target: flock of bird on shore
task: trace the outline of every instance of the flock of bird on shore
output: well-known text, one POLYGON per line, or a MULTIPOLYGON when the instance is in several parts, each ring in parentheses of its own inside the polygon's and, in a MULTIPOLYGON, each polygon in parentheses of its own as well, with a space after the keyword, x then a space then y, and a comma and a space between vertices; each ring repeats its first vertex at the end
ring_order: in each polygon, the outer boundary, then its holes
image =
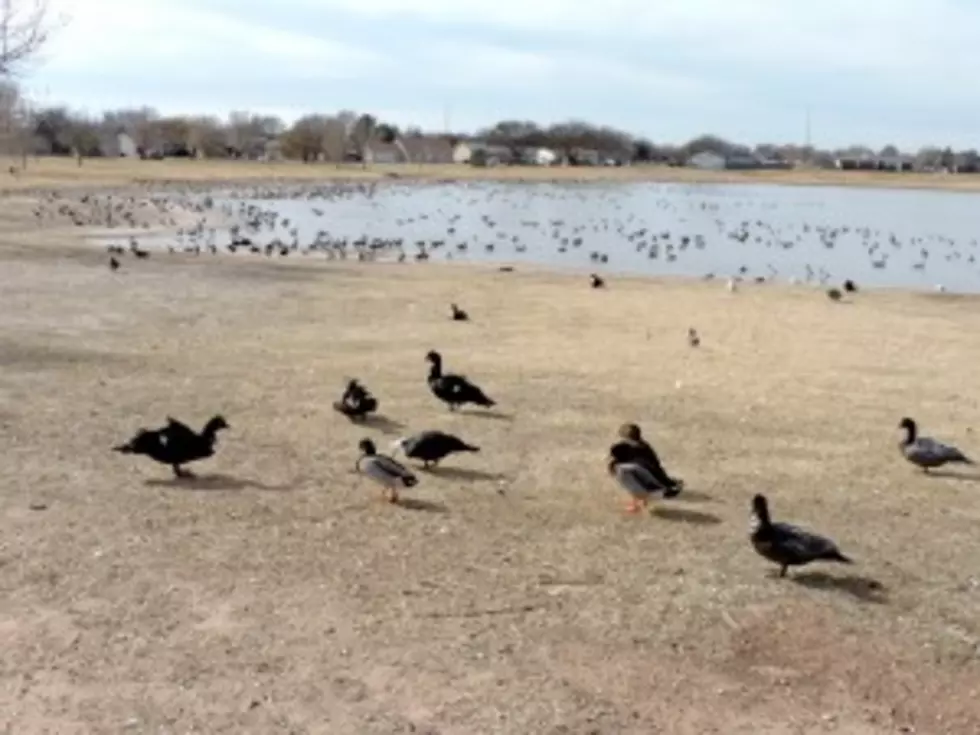
MULTIPOLYGON (((488 254, 509 245, 517 255, 528 249, 520 233, 509 232, 488 214, 481 217, 484 233, 464 240, 459 234, 461 216, 439 208, 434 213, 398 217, 394 223, 400 228, 425 229, 441 217, 446 232, 439 237, 409 241, 402 237, 336 236, 322 229, 310 243, 301 244, 299 225, 272 208, 264 208, 256 202, 265 199, 304 199, 318 218, 327 212, 313 201, 374 200, 377 184, 345 184, 290 190, 280 188, 252 189, 243 197, 186 194, 135 196, 87 194, 75 200, 55 193, 44 196, 34 214, 38 222, 62 219, 80 226, 146 228, 158 223, 176 229, 176 241, 167 246, 168 252, 194 254, 244 251, 264 257, 321 254, 330 259, 372 260, 393 253, 400 262, 410 257, 422 262, 438 251, 463 253, 481 245, 488 254), (218 245, 219 233, 228 230, 229 242, 218 245), (285 231, 289 239, 281 239, 278 232, 285 231)), ((628 212, 621 220, 605 215, 585 224, 569 225, 560 219, 521 222, 539 238, 550 236, 559 254, 583 247, 586 239, 607 240, 615 234, 652 259, 676 260, 687 248, 705 249, 705 236, 656 231, 628 212)), ((356 470, 381 487, 385 501, 398 504, 402 492, 419 484, 419 475, 393 456, 399 451, 427 469, 454 454, 479 452, 481 448, 444 431, 428 430, 395 441, 392 454, 383 454, 369 437, 359 441, 356 470)), ((607 470, 627 496, 629 513, 643 512, 652 497, 683 498, 684 482, 667 474, 656 453, 635 423, 620 426, 618 438, 609 448, 607 470)), ((751 501, 754 524, 750 539, 755 551, 778 566, 782 577, 789 567, 820 561, 852 563, 832 540, 809 530, 772 519, 766 497, 758 493, 751 501)), ((141 429, 127 442, 114 447, 116 452, 145 456, 170 467, 179 479, 193 478, 185 465, 214 456, 218 433, 230 427, 224 416, 216 415, 198 432, 172 417, 161 429, 141 429)), ((737 243, 755 242, 766 247, 790 249, 808 235, 816 236, 828 250, 848 235, 860 236, 875 269, 888 266, 889 250, 903 247, 896 235, 861 228, 803 226, 790 235, 760 221, 747 219, 732 227, 715 218, 718 233, 737 243)), ((484 390, 461 374, 444 372, 442 354, 431 350, 424 356, 430 367, 426 382, 432 394, 454 411, 468 405, 487 410, 496 404, 484 390)), ((899 424, 905 435, 899 447, 904 458, 926 472, 949 463, 974 464, 959 449, 919 434, 915 420, 905 417, 899 424)), ((351 379, 333 409, 359 424, 379 409, 379 401, 358 379, 351 379)), ((132 236, 127 246, 109 245, 110 267, 117 271, 125 254, 146 260, 152 253, 132 236)), ((753 275, 744 265, 727 280, 733 292, 741 280, 762 283, 777 274, 770 265, 768 274, 753 275)), ((858 290, 850 279, 825 292, 833 301, 858 290)), ((924 238, 913 238, 907 243, 921 250, 916 269, 924 268, 930 255, 924 238)), ((587 195, 601 198, 605 212, 624 208, 611 196, 593 188, 587 195)), ((832 274, 806 265, 806 280, 826 284, 832 274)), ((461 187, 464 205, 489 204, 487 192, 470 195, 461 187)), ((975 256, 953 249, 945 259, 975 263, 975 256)), ((449 310, 452 321, 469 321, 469 315, 455 303, 449 310)), ((592 250, 588 259, 597 264, 609 263, 609 254, 592 250)), ((687 333, 691 349, 700 346, 701 337, 692 326, 687 333)), ((604 288, 606 280, 594 272, 589 278, 592 288, 604 288)), ((708 217, 717 206, 706 200, 698 208, 708 217)), ((656 201, 660 210, 678 206, 666 198, 656 201)), ((952 239, 935 237, 935 242, 954 247, 952 239)))
MULTIPOLYGON (((481 448, 453 434, 438 430, 427 430, 397 439, 391 446, 392 454, 381 453, 372 438, 361 438, 355 470, 381 487, 383 500, 396 505, 402 492, 419 484, 418 474, 393 456, 401 451, 406 458, 420 462, 423 471, 456 454, 481 452, 481 448)), ((652 497, 672 499, 683 495, 685 482, 667 474, 655 450, 645 439, 639 426, 629 422, 620 427, 617 440, 609 447, 607 471, 628 497, 627 513, 645 512, 652 497)), ((785 576, 788 568, 820 561, 853 564, 831 539, 796 525, 772 520, 766 496, 756 493, 751 504, 754 520, 750 540, 757 554, 779 566, 779 577, 785 576)), ((154 430, 142 428, 127 442, 112 448, 124 454, 143 455, 172 468, 175 477, 182 479, 194 478, 184 465, 214 456, 219 431, 230 428, 224 416, 216 415, 198 432, 170 416, 165 426, 154 430)), ((443 371, 443 355, 431 349, 424 357, 430 366, 426 381, 430 393, 454 412, 468 406, 490 410, 497 404, 484 389, 461 374, 443 371)), ((975 464, 961 450, 919 433, 916 421, 905 416, 898 425, 906 433, 899 446, 903 457, 926 472, 948 464, 975 464)), ((350 379, 333 409, 359 425, 380 408, 379 399, 357 378, 350 379)), ((469 321, 469 315, 456 304, 450 304, 450 318, 454 321, 469 321)), ((687 340, 692 349, 700 346, 700 335, 691 327, 687 340)))

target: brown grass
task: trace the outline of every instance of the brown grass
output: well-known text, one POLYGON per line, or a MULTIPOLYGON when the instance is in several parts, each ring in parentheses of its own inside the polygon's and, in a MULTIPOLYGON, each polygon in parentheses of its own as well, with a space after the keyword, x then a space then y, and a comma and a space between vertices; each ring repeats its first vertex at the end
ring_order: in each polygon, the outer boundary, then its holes
POLYGON ((125 186, 168 182, 193 183, 226 182, 309 181, 349 179, 369 180, 399 177, 429 180, 574 181, 653 181, 692 183, 759 183, 785 185, 823 185, 942 189, 966 191, 980 190, 980 176, 912 173, 850 172, 816 169, 802 169, 786 171, 706 171, 657 165, 640 165, 622 168, 600 167, 512 167, 480 168, 467 165, 447 165, 411 164, 362 167, 358 164, 305 164, 293 161, 271 162, 216 160, 186 160, 144 161, 129 159, 90 159, 79 166, 70 158, 29 159, 27 169, 12 176, 8 171, 11 165, 19 169, 22 159, 0 157, 0 191, 81 186, 125 186))
POLYGON ((138 732, 391 734, 776 733, 964 733, 980 732, 980 487, 973 478, 925 477, 899 459, 894 428, 904 413, 971 452, 980 389, 977 299, 876 292, 836 305, 816 291, 765 286, 730 294, 718 284, 612 278, 606 291, 589 290, 583 277, 446 266, 269 262, 224 257, 127 259, 114 275, 99 252, 81 251, 59 232, 28 233, 12 219, 0 237, 0 600, 0 727, 17 735, 138 732), (446 428, 485 448, 420 481, 411 507, 389 507, 352 474, 356 442, 365 434, 388 443, 384 428, 356 428, 330 409, 345 376, 358 375, 380 398, 382 414, 407 429, 446 428), (758 490, 769 494, 775 515, 831 533, 859 564, 797 572, 795 579, 775 580, 747 543, 748 500, 758 490), (619 423, 638 421, 689 490, 652 517, 628 517, 602 462, 619 423), (210 478, 196 487, 173 484, 165 468, 107 451, 141 425, 157 425, 169 413, 198 425, 220 410, 231 423, 216 457, 196 469, 210 478), (497 398, 502 416, 447 412, 426 390, 423 354, 433 347, 497 398), (449 300, 469 310, 472 323, 448 321, 449 300), (700 328, 704 346, 692 351, 684 339, 689 324, 700 328))

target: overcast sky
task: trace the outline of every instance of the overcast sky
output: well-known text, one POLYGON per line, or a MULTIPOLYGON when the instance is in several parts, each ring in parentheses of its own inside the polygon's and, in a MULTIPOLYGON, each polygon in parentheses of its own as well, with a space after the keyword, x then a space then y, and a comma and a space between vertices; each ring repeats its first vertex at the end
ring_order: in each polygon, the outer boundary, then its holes
POLYGON ((928 143, 980 148, 980 97, 974 84, 980 67, 980 0, 390 0, 51 0, 55 9, 71 15, 24 83, 40 103, 61 101, 90 111, 147 104, 167 113, 225 114, 233 108, 273 113, 290 120, 308 112, 350 108, 401 124, 442 130, 446 109, 453 130, 472 130, 502 118, 550 122, 573 118, 605 123, 663 142, 680 142, 707 131, 743 142, 803 142, 807 108, 811 110, 813 143, 829 147, 857 143, 915 148, 928 143))

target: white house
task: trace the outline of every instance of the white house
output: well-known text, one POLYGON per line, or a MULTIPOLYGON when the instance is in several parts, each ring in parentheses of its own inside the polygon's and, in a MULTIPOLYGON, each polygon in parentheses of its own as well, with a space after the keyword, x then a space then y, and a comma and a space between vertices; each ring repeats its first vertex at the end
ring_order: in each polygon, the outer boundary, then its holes
POLYGON ((547 148, 535 148, 527 152, 527 159, 529 163, 541 166, 549 166, 554 164, 557 160, 557 154, 553 151, 547 148))
POLYGON ((473 150, 469 143, 462 141, 454 146, 452 153, 452 159, 454 163, 461 164, 465 164, 471 161, 473 150))
POLYGON ((706 170, 721 170, 726 168, 726 158, 719 154, 709 151, 703 151, 690 157, 687 165, 693 167, 706 170))

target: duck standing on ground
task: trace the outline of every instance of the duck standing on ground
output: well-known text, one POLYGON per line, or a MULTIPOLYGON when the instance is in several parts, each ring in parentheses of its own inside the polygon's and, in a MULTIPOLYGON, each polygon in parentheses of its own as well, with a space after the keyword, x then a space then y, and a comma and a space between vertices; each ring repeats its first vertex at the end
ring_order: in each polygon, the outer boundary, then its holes
POLYGON ((669 476, 664 469, 656 453, 650 444, 646 442, 638 425, 631 423, 625 423, 619 429, 618 434, 624 441, 619 443, 627 447, 623 452, 632 451, 632 461, 645 466, 655 479, 662 487, 666 498, 674 497, 680 493, 684 485, 683 481, 669 476))
POLYGON ((114 447, 113 450, 121 453, 147 456, 160 463, 170 465, 177 478, 190 478, 194 476, 190 471, 183 469, 182 465, 213 456, 218 432, 230 427, 222 416, 216 414, 205 426, 199 435, 183 423, 169 417, 167 426, 156 430, 140 429, 128 443, 114 447))
POLYGON ((754 516, 754 528, 750 538, 753 547, 758 554, 781 567, 779 576, 784 577, 789 566, 802 566, 818 560, 852 564, 852 560, 843 555, 832 540, 796 526, 782 522, 772 522, 769 512, 767 499, 764 495, 756 494, 751 502, 754 516))
POLYGON ((353 421, 361 420, 369 414, 377 410, 379 404, 376 398, 355 379, 351 379, 348 383, 341 400, 333 403, 333 408, 353 421))
POLYGON ((403 451, 406 457, 421 460, 425 469, 452 454, 462 452, 479 452, 481 448, 468 444, 457 436, 436 430, 421 432, 411 436, 401 438, 394 442, 392 447, 403 451))
POLYGON ((599 275, 592 273, 590 276, 591 287, 596 289, 605 287, 605 282, 599 275))
POLYGON ((926 472, 933 468, 937 468, 949 463, 973 465, 975 463, 958 449, 931 438, 919 435, 916 422, 912 418, 905 417, 900 421, 899 428, 905 430, 906 435, 899 445, 900 450, 905 458, 910 462, 920 467, 926 472))
POLYGON ((688 342, 690 347, 695 348, 699 347, 701 342, 700 336, 695 328, 690 327, 688 331, 688 342))
POLYGON ((391 503, 395 503, 399 500, 398 488, 410 488, 416 485, 418 481, 415 475, 401 464, 389 456, 378 453, 372 440, 365 438, 358 443, 361 454, 355 466, 356 470, 366 475, 384 488, 384 498, 391 503))
POLYGON ((458 308, 457 304, 453 303, 449 306, 451 306, 451 314, 452 320, 457 321, 468 321, 469 319, 467 312, 458 308))
POLYGON ((497 404, 478 387, 463 376, 456 374, 442 374, 442 357, 437 351, 431 351, 426 354, 426 359, 431 365, 427 381, 433 394, 449 406, 450 410, 455 410, 460 406, 469 403, 489 408, 497 404))
POLYGON ((610 447, 610 457, 607 466, 609 472, 630 496, 631 500, 627 507, 627 512, 636 513, 646 508, 650 496, 659 492, 665 492, 666 488, 653 474, 646 465, 636 460, 636 449, 627 442, 618 442, 610 447))

